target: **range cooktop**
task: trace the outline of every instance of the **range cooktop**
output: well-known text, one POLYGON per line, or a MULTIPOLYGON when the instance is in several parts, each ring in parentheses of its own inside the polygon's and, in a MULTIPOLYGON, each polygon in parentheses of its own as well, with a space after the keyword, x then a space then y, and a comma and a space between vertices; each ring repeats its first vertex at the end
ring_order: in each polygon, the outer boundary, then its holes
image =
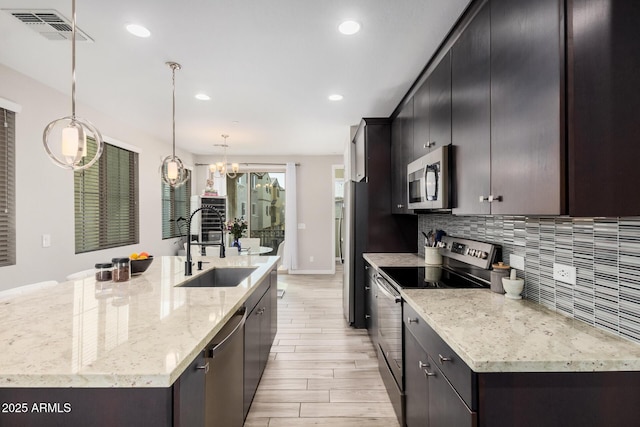
POLYGON ((478 281, 474 281, 469 278, 456 273, 448 269, 440 267, 383 267, 379 269, 399 287, 406 289, 451 289, 474 288, 485 288, 487 286, 478 281))

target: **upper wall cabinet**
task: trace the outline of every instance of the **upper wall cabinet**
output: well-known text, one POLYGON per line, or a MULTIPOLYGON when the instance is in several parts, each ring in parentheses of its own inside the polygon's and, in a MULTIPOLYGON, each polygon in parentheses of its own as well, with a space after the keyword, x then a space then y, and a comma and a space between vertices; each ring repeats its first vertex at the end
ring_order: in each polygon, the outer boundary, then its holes
POLYGON ((569 143, 568 171, 569 183, 569 214, 573 216, 631 216, 640 215, 640 199, 637 195, 634 187, 640 180, 640 39, 638 29, 640 18, 640 0, 570 0, 569 4, 568 31, 568 93, 573 94, 568 103, 569 131, 568 139, 569 143))
POLYGON ((427 79, 418 90, 414 97, 414 139, 413 160, 426 154, 433 149, 447 145, 451 143, 451 57, 448 51, 433 70, 427 79))
POLYGON ((462 33, 451 49, 452 79, 452 139, 454 143, 454 191, 453 214, 490 214, 491 203, 480 203, 479 198, 490 193, 491 185, 491 130, 490 126, 491 118, 490 29, 490 9, 486 3, 462 33))
POLYGON ((404 105, 396 117, 393 121, 391 131, 392 144, 391 155, 391 163, 392 167, 391 172, 391 211, 395 214, 405 214, 412 213, 407 206, 407 166, 413 157, 413 139, 414 135, 413 128, 414 104, 412 97, 404 105))
POLYGON ((563 137, 564 113, 562 93, 563 45, 564 38, 562 8, 560 0, 490 0, 491 18, 491 193, 482 195, 490 199, 492 214, 562 214, 564 191, 563 137))

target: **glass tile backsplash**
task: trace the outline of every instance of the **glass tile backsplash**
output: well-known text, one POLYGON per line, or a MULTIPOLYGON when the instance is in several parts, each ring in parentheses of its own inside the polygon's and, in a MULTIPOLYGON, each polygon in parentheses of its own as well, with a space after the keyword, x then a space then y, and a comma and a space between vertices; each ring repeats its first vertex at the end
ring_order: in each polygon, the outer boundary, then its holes
MULTIPOLYGON (((502 259, 508 262, 510 253, 523 256, 525 260, 524 278, 525 282, 524 296, 555 311, 640 343, 640 217, 626 218, 590 218, 499 216, 456 216, 445 214, 419 215, 419 242, 424 241, 420 231, 443 229, 448 235, 490 242, 502 246, 502 259), (553 280, 553 263, 559 263, 576 267, 577 280, 575 286, 553 280)), ((424 255, 423 245, 419 244, 420 255, 424 255)))

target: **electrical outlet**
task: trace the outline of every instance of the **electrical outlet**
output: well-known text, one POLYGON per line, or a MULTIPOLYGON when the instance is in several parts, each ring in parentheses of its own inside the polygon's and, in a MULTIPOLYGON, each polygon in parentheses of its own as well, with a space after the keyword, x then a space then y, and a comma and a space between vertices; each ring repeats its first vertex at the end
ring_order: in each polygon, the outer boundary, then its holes
POLYGON ((556 263, 553 263, 553 278, 558 281, 569 284, 574 285, 576 284, 576 268, 574 267, 556 263))
POLYGON ((43 234, 42 237, 42 247, 45 248, 50 247, 51 245, 51 235, 49 234, 43 234))

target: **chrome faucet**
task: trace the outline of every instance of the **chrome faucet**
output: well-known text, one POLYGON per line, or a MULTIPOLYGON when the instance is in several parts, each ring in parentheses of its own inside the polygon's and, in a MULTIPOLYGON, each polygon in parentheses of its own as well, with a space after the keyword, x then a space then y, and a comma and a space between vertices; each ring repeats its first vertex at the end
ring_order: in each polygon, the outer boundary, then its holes
MULTIPOLYGON (((187 223, 187 239, 189 240, 191 235, 191 225, 194 215, 200 211, 206 210, 217 214, 220 220, 220 231, 221 235, 220 252, 220 258, 225 258, 224 233, 224 223, 223 218, 220 212, 216 208, 202 207, 197 209, 192 212, 187 223)), ((192 269, 193 265, 191 255, 191 242, 189 241, 188 240, 186 249, 185 276, 189 276, 192 275, 192 269)), ((213 246, 218 244, 209 244, 209 246, 213 246)), ((203 243, 200 245, 204 245, 203 243)))

